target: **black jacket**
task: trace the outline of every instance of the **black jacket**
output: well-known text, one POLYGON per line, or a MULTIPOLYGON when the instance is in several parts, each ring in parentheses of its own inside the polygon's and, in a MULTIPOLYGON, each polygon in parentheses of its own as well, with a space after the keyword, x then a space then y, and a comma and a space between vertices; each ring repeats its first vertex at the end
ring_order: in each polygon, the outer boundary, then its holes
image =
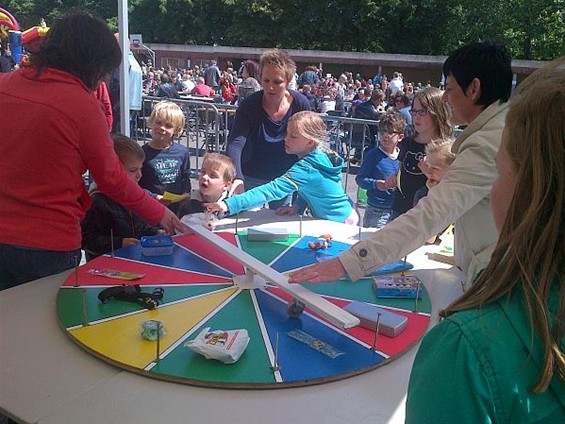
MULTIPOLYGON (((363 134, 365 135, 365 146, 372 147, 376 143, 378 131, 377 125, 368 125, 364 130, 364 125, 355 124, 352 129, 353 133, 353 142, 355 143, 362 144, 363 134)), ((371 100, 367 100, 357 106, 354 111, 352 117, 360 119, 379 121, 382 115, 377 109, 371 100)))
POLYGON ((150 225, 145 222, 138 216, 115 202, 105 195, 99 192, 95 192, 91 195, 92 199, 92 205, 81 223, 82 233, 82 247, 85 251, 87 260, 93 259, 112 250, 112 242, 111 233, 113 236, 113 248, 117 249, 122 247, 122 242, 124 238, 135 238, 139 239, 143 236, 148 236, 157 234, 159 228, 150 225))
POLYGON ((156 97, 160 97, 175 98, 179 100, 180 96, 174 84, 169 82, 167 83, 162 83, 158 85, 155 91, 155 95, 156 97))

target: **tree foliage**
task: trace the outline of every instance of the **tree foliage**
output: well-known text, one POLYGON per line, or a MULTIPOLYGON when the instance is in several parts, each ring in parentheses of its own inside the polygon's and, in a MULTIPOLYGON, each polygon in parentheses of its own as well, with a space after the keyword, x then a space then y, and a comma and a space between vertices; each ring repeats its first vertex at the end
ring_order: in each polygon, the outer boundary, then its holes
MULTIPOLYGON (((467 42, 487 39, 505 42, 516 59, 548 60, 565 55, 565 0, 512 0, 502 1, 480 0, 209 0, 129 0, 129 32, 143 34, 144 41, 160 43, 292 48, 301 49, 439 55, 444 55, 467 42)), ((84 8, 105 18, 113 28, 117 28, 117 0, 8 0, 5 8, 18 19, 23 30, 37 24, 43 16, 49 24, 73 8, 84 8)))

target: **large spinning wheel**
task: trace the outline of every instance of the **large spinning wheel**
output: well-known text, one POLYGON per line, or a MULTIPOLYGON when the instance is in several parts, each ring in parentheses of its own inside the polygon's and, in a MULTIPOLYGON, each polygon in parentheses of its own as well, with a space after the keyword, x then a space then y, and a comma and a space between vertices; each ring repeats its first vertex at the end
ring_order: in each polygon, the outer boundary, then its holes
MULTIPOLYGON (((139 245, 121 249, 87 263, 69 276, 59 291, 57 299, 57 311, 60 323, 73 340, 98 357, 120 367, 155 378, 195 385, 229 388, 273 388, 310 385, 344 378, 371 370, 390 361, 408 349, 421 338, 429 325, 431 305, 427 292, 421 286, 421 298, 416 305, 414 299, 382 299, 376 297, 370 277, 353 283, 348 280, 303 286, 341 308, 354 301, 366 302, 407 317, 409 323, 404 331, 393 338, 359 326, 343 330, 307 307, 297 318, 290 317, 287 309, 293 297, 279 287, 267 283, 264 287, 246 289, 234 284, 233 277, 246 274, 241 264, 209 241, 196 234, 176 236, 173 254, 164 256, 144 256, 139 245), (216 330, 246 329, 250 337, 249 345, 237 363, 228 365, 215 360, 208 360, 185 347, 183 343, 194 338, 206 327, 216 330), (140 285, 143 291, 151 293, 157 286, 164 289, 163 301, 156 309, 148 310, 137 304, 113 299, 105 303, 99 302, 98 295, 103 289, 125 282, 98 275, 91 271, 107 269, 144 274, 143 278, 125 283, 140 285), (343 354, 333 358, 288 335, 293 330, 300 330, 343 354), (149 319, 163 323, 165 334, 157 342, 141 338, 141 324, 149 319)), ((307 246, 318 237, 292 235, 284 242, 248 241, 246 232, 234 233, 216 233, 221 237, 279 272, 284 273, 334 256, 349 248, 350 244, 334 240, 328 250, 314 251, 307 246)))

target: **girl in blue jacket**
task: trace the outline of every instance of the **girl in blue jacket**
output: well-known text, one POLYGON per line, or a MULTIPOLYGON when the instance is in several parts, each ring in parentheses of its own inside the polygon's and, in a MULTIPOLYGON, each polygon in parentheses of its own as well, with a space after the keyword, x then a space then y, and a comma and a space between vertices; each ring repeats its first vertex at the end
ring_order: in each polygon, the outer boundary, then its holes
POLYGON ((352 203, 344 191, 341 182, 341 173, 343 165, 343 159, 324 145, 327 138, 327 129, 325 124, 318 114, 310 111, 303 111, 297 113, 290 118, 285 139, 285 152, 296 155, 300 158, 285 174, 265 184, 238 195, 233 196, 220 202, 205 204, 212 211, 220 211, 230 214, 235 214, 264 204, 271 201, 281 199, 294 192, 298 192, 298 200, 294 206, 277 208, 276 213, 280 215, 296 214, 300 210, 309 207, 313 217, 356 225, 359 219, 357 213, 352 207, 352 203))

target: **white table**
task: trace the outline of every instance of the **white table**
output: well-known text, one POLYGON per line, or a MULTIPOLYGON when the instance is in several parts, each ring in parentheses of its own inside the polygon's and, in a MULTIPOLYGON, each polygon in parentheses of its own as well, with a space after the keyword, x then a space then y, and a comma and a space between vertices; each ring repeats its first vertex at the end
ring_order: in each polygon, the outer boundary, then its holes
MULTIPOLYGON (((246 423, 397 423, 404 422, 405 397, 410 371, 417 348, 413 347, 404 355, 388 364, 359 376, 321 385, 280 390, 231 390, 202 388, 150 379, 112 366, 87 353, 68 338, 57 322, 55 300, 59 288, 69 272, 61 273, 0 292, 0 411, 22 422, 63 424, 68 423, 94 424, 107 423, 246 423)), ((415 273, 423 280, 432 300, 432 322, 437 322, 437 312, 461 293, 461 274, 455 269, 427 259, 424 253, 436 247, 424 247, 409 255, 408 260, 415 265, 415 273)), ((239 229, 278 219, 278 223, 262 224, 264 228, 285 226, 290 232, 299 233, 300 224, 295 217, 275 217, 270 210, 242 214, 238 222, 239 229)), ((358 228, 324 221, 304 221, 302 225, 304 234, 332 233, 338 240, 359 238, 358 228)), ((219 229, 234 229, 234 219, 223 221, 219 229)))

